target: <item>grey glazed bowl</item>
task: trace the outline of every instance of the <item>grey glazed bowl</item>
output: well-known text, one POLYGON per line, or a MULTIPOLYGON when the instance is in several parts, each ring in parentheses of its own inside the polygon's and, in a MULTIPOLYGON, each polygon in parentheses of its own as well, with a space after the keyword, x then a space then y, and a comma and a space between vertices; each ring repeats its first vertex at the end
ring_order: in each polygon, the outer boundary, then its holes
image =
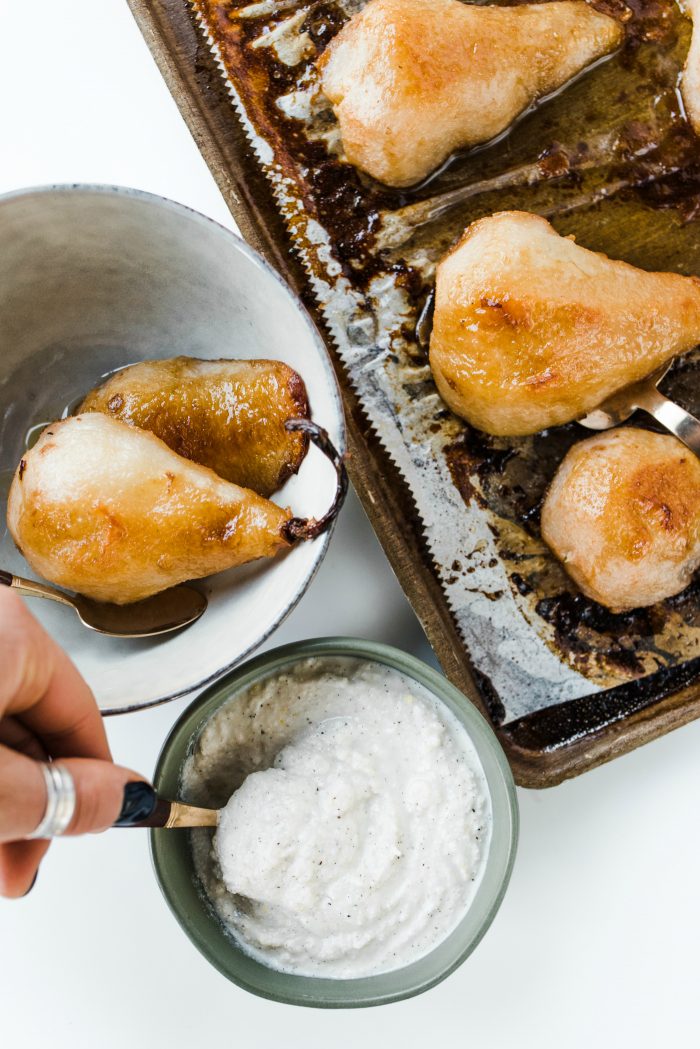
POLYGON ((161 750, 153 782, 161 797, 178 798, 181 770, 187 754, 210 717, 220 707, 255 682, 273 675, 308 656, 348 656, 383 664, 396 669, 421 684, 450 709, 466 729, 480 759, 490 794, 493 816, 492 838, 483 876, 469 910, 455 930, 437 948, 413 964, 385 974, 358 979, 331 980, 284 973, 268 968, 241 950, 220 923, 199 890, 190 848, 190 835, 187 831, 159 830, 151 831, 151 849, 156 875, 162 891, 176 919, 195 946, 228 979, 252 993, 284 1003, 320 1007, 359 1007, 385 1004, 419 994, 444 979, 468 957, 491 924, 506 891, 514 859, 518 832, 518 810, 514 784, 508 763, 494 733, 473 705, 440 674, 419 660, 393 647, 353 638, 340 637, 305 641, 277 648, 246 663, 195 700, 176 723, 161 750))
MULTIPOLYGON (((276 357, 299 371, 306 383, 314 419, 326 429, 341 452, 344 446, 343 410, 332 366, 322 341, 299 300, 265 261, 231 232, 188 208, 146 193, 109 187, 66 186, 23 191, 0 197, 0 567, 20 575, 33 575, 5 529, 6 490, 26 446, 27 432, 56 420, 109 372, 136 361, 182 355, 207 358, 276 357)), ((208 593, 209 607, 201 620, 185 631, 154 639, 120 640, 86 631, 70 611, 45 601, 33 601, 32 610, 78 665, 105 712, 127 711, 180 696, 210 683, 250 654, 279 624, 302 595, 324 556, 329 534, 281 556, 211 577, 199 585, 208 593)), ((299 472, 273 498, 299 516, 318 515, 328 507, 334 488, 334 472, 318 451, 311 449, 299 472)))

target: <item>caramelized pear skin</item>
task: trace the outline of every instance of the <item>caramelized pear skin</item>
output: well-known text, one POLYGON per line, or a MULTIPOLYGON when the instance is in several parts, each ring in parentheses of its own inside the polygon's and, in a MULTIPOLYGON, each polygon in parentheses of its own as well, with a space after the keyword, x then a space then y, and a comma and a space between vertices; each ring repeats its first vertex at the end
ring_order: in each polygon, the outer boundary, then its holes
POLYGON ((583 0, 564 0, 515 6, 486 5, 449 0, 372 0, 341 29, 319 60, 323 89, 338 119, 344 150, 349 162, 384 184, 400 188, 421 182, 456 151, 483 143, 503 132, 530 104, 561 86, 600 57, 614 50, 622 42, 622 29, 614 19, 593 9, 583 0))
POLYGON ((683 0, 680 6, 692 20, 693 26, 691 40, 684 68, 682 73, 680 86, 687 117, 695 133, 700 135, 700 0, 683 0))
POLYGON ((101 602, 130 604, 180 583, 215 573, 261 558, 270 558, 299 540, 311 539, 327 529, 342 504, 348 483, 343 464, 323 431, 305 419, 288 423, 301 428, 332 458, 338 477, 336 496, 328 513, 319 520, 299 518, 254 492, 225 481, 208 468, 181 457, 152 433, 99 413, 85 413, 50 425, 18 465, 9 493, 7 523, 15 543, 36 573, 53 583, 101 602))
POLYGON ((589 597, 616 612, 654 604, 685 589, 700 563, 700 460, 674 437, 626 426, 583 441, 571 448, 558 469, 543 506, 541 520, 542 536, 581 590, 589 597))
POLYGON ((700 342, 700 279, 676 274, 647 272, 577 245, 573 239, 559 235, 545 219, 525 212, 502 212, 474 222, 437 267, 433 326, 430 341, 430 364, 439 392, 452 411, 486 433, 507 436, 526 435, 582 417, 620 389, 643 378, 700 342))
POLYGON ((85 397, 78 412, 100 412, 153 433, 178 454, 213 470, 222 478, 268 497, 300 468, 308 448, 308 436, 301 431, 290 432, 284 425, 291 418, 309 418, 309 404, 303 380, 292 368, 277 360, 204 360, 179 356, 173 359, 143 362, 118 371, 85 397))

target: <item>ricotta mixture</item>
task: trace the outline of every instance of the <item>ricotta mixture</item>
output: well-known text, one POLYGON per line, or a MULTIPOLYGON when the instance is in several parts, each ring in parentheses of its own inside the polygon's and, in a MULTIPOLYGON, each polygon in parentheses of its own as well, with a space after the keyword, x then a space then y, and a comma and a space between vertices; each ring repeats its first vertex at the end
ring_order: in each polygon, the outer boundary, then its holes
POLYGON ((389 971, 419 959, 446 938, 466 912, 482 873, 490 837, 490 803, 479 761, 465 730, 448 709, 421 687, 390 668, 350 657, 341 659, 323 657, 304 661, 282 676, 266 679, 231 700, 207 722, 183 771, 183 793, 189 802, 224 807, 213 841, 210 830, 193 832, 195 865, 205 891, 222 921, 243 948, 268 966, 288 972, 334 978, 353 978, 389 971))

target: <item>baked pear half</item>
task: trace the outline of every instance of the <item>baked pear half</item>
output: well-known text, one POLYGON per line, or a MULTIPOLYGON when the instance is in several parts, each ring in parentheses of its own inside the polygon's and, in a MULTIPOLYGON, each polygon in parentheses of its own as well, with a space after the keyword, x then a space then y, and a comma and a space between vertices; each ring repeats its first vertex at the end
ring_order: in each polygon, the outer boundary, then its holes
POLYGON ((292 418, 309 419, 309 404, 304 382, 292 368, 278 360, 204 360, 181 356, 173 359, 142 362, 119 370, 86 396, 77 412, 100 412, 153 433, 180 455, 215 471, 222 478, 268 497, 300 469, 308 448, 308 435, 302 431, 289 431, 284 424, 292 418))
POLYGON ((8 496, 7 524, 15 543, 36 573, 53 583, 101 602, 129 604, 188 580, 210 575, 261 558, 272 558, 298 541, 315 538, 327 529, 341 507, 347 487, 346 470, 324 431, 305 420, 295 421, 334 463, 337 479, 336 491, 331 508, 320 520, 300 518, 254 492, 224 480, 208 468, 180 456, 150 432, 97 412, 74 416, 49 426, 19 463, 8 496))
POLYGON ((571 238, 560 235, 543 217, 523 212, 502 212, 474 222, 437 267, 434 315, 429 354, 433 376, 443 400, 458 415, 482 431, 501 436, 526 435, 582 417, 620 389, 643 378, 700 343, 700 279, 671 273, 648 272, 580 246, 571 238))
POLYGON ((686 589, 700 563, 700 460, 675 437, 628 427, 609 431, 578 443, 570 450, 557 471, 543 505, 541 520, 542 536, 578 586, 589 597, 616 612, 651 605, 686 589))
POLYGON ((459 0, 370 0, 341 30, 319 59, 322 91, 331 103, 339 124, 344 151, 350 163, 386 185, 403 187, 418 183, 442 165, 456 151, 489 141, 508 128, 532 103, 560 87, 600 57, 616 49, 622 41, 623 30, 611 16, 597 12, 583 0, 556 0, 546 3, 507 6, 464 3, 459 0))

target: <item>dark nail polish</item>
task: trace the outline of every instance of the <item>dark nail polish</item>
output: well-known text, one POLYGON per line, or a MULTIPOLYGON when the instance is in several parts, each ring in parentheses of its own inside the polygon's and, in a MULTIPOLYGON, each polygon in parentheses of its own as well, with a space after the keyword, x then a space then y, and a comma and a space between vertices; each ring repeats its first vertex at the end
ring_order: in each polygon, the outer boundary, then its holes
POLYGON ((22 898, 26 897, 31 892, 35 885, 38 875, 38 868, 31 883, 23 895, 22 898))
POLYGON ((153 812, 157 803, 157 796, 155 790, 149 783, 142 781, 126 783, 124 790, 124 798, 122 808, 118 817, 114 824, 115 827, 125 827, 137 825, 149 817, 153 812))

